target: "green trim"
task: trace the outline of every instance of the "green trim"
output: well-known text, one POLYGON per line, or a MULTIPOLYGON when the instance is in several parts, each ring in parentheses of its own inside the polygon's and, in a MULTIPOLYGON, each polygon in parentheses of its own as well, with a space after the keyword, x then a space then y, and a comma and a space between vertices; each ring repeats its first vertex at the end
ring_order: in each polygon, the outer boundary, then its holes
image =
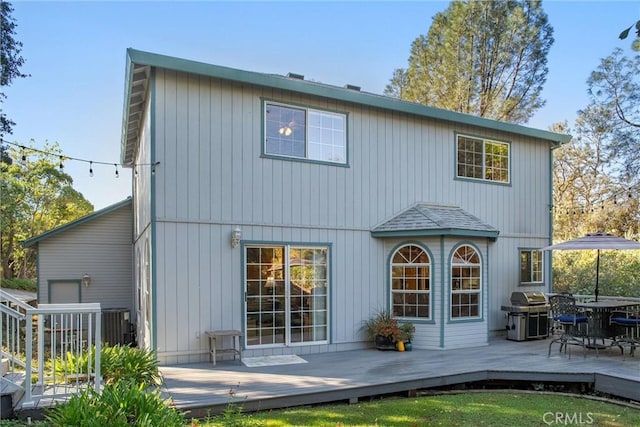
POLYGON ((558 146, 570 142, 571 136, 528 127, 422 105, 371 93, 314 82, 291 78, 283 76, 246 71, 142 51, 129 48, 127 52, 127 61, 123 129, 121 148, 122 163, 129 164, 131 159, 126 158, 127 135, 130 124, 128 118, 134 65, 164 68, 170 70, 201 75, 219 79, 284 90, 382 109, 423 117, 516 134, 544 140, 558 146))
POLYGON ((241 240, 240 247, 242 251, 241 258, 241 293, 242 309, 241 307, 242 318, 241 322, 245 336, 244 341, 244 349, 248 348, 254 350, 258 350, 264 348, 280 348, 329 345, 333 343, 332 325, 333 309, 332 311, 334 279, 333 268, 333 244, 329 242, 280 241, 259 241, 241 240), (328 251, 327 262, 328 276, 327 274, 328 288, 326 296, 327 302, 326 308, 327 312, 326 340, 304 342, 300 343, 296 342, 267 344, 248 346, 246 344, 246 278, 245 274, 246 260, 246 247, 283 247, 288 255, 290 247, 326 248, 328 251))
MULTIPOLYGON (((151 327, 150 348, 157 353, 157 298, 156 294, 157 286, 157 262, 156 237, 157 233, 156 210, 156 181, 155 174, 151 173, 150 182, 150 249, 151 275, 150 279, 151 305, 151 317, 152 321, 151 327)), ((150 118, 150 148, 149 146, 151 163, 154 164, 156 160, 155 154, 156 144, 155 138, 156 128, 156 107, 156 77, 155 70, 151 70, 151 83, 149 89, 151 95, 150 118)))
POLYGON ((129 197, 124 200, 87 215, 63 225, 31 238, 22 242, 22 246, 26 248, 32 246, 37 243, 48 238, 85 223, 117 210, 125 206, 132 204, 132 199, 129 197))
POLYGON ((481 284, 481 289, 479 294, 484 298, 488 298, 485 294, 485 288, 488 284, 482 279, 486 269, 487 279, 488 283, 488 258, 485 262, 485 257, 477 244, 470 241, 460 241, 453 245, 448 255, 447 260, 447 282, 450 286, 447 286, 448 315, 447 324, 470 323, 476 323, 485 322, 485 311, 483 308, 485 301, 480 301, 479 304, 480 315, 478 317, 468 318, 451 318, 451 288, 450 283, 452 263, 451 264, 452 256, 456 251, 459 248, 463 246, 471 246, 477 253, 480 258, 481 274, 480 272, 481 284))
POLYGON ((471 230, 463 229, 455 229, 449 228, 447 229, 425 230, 405 230, 383 231, 372 231, 371 234, 374 237, 421 237, 444 236, 476 237, 496 240, 500 231, 471 230))
POLYGON ((446 295, 445 290, 446 282, 445 277, 446 279, 445 267, 446 269, 445 250, 445 237, 441 235, 440 242, 440 247, 441 271, 440 275, 441 279, 441 289, 440 300, 441 304, 440 317, 440 340, 439 347, 444 349, 445 345, 445 324, 446 295))
MULTIPOLYGON (((554 161, 554 149, 559 147, 554 147, 549 150, 549 190, 548 194, 549 198, 548 229, 548 245, 553 245, 553 217, 554 207, 553 203, 554 181, 553 177, 554 161)), ((552 292, 553 275, 552 262, 552 251, 543 251, 545 252, 549 252, 544 254, 545 269, 545 273, 547 273, 543 279, 545 282, 545 288, 548 293, 552 292), (548 281, 544 280, 548 277, 548 281)))
MULTIPOLYGON (((518 260, 520 265, 521 261, 521 253, 525 251, 530 252, 537 251, 541 253, 542 257, 543 267, 542 272, 543 276, 543 280, 539 282, 522 282, 520 279, 520 275, 518 273, 519 278, 518 282, 518 286, 541 286, 545 284, 545 276, 546 264, 544 251, 542 251, 540 247, 517 247, 518 255, 518 260)), ((519 269, 519 273, 520 273, 520 267, 519 269)))
POLYGON ((461 181, 480 183, 505 186, 512 186, 512 174, 513 170, 512 165, 512 148, 513 144, 512 141, 506 140, 469 133, 454 131, 454 157, 455 161, 454 168, 454 180, 461 181), (486 141, 507 144, 509 153, 508 160, 508 182, 496 181, 483 178, 476 178, 460 176, 458 174, 458 137, 460 136, 482 140, 483 144, 483 175, 484 173, 484 165, 486 164, 485 153, 485 145, 486 141))
POLYGON ((401 321, 409 321, 415 324, 435 324, 434 305, 433 306, 434 292, 434 280, 433 282, 434 272, 433 264, 434 257, 432 252, 428 246, 423 242, 419 241, 405 241, 397 244, 391 249, 387 255, 385 270, 386 270, 386 283, 387 305, 390 312, 392 311, 392 302, 391 267, 393 255, 401 248, 405 246, 412 245, 417 246, 424 250, 428 255, 430 259, 429 268, 430 266, 429 277, 430 288, 429 297, 429 318, 427 319, 419 317, 395 317, 401 321))
POLYGON ((77 286, 78 302, 82 304, 82 292, 81 279, 51 279, 47 281, 48 295, 47 301, 50 305, 52 303, 51 298, 51 288, 53 284, 60 283, 75 283, 77 286))
MULTIPOLYGON (((261 103, 261 142, 260 157, 273 159, 293 161, 349 168, 349 112, 318 107, 314 105, 294 102, 285 102, 271 98, 264 97, 260 97, 261 103), (308 157, 299 157, 268 153, 266 151, 266 109, 267 104, 271 104, 279 106, 286 107, 308 110, 314 110, 320 112, 324 112, 343 115, 345 120, 345 162, 332 162, 320 160, 316 160, 308 157)), ((304 144, 308 144, 308 139, 306 139, 304 144)))
POLYGON ((40 278, 41 280, 40 271, 40 259, 39 255, 40 254, 36 255, 36 283, 37 285, 36 290, 36 294, 37 302, 40 303, 41 294, 40 285, 40 278))

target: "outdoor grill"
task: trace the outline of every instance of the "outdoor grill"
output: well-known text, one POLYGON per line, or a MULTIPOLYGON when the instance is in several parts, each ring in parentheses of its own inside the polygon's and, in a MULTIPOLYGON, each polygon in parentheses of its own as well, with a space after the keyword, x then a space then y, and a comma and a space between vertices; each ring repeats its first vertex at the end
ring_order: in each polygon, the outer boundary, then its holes
POLYGON ((508 321, 506 326, 507 332, 507 339, 517 341, 521 341, 547 337, 549 328, 548 315, 550 306, 544 293, 540 292, 529 292, 515 291, 511 293, 510 304, 501 306, 501 310, 508 312, 508 321))

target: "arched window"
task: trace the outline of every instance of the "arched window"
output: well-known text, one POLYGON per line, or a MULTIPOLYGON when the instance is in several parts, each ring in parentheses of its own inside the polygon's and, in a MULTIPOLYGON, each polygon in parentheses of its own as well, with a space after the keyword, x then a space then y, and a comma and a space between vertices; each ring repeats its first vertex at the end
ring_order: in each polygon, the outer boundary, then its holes
POLYGON ((398 249, 394 254, 391 261, 391 284, 392 312, 394 317, 403 317, 427 319, 431 319, 430 300, 430 282, 431 276, 429 255, 425 250, 415 245, 407 245, 398 249))
POLYGON ((475 318, 480 317, 480 307, 482 282, 481 279, 481 263, 479 255, 473 247, 468 245, 462 245, 453 254, 451 262, 451 318, 475 318))

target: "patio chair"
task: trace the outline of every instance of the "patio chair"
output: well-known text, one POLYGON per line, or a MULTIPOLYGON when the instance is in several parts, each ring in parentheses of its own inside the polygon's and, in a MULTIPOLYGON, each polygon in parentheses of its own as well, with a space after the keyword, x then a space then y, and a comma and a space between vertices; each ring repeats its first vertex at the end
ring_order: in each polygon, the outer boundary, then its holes
POLYGON ((630 354, 633 358, 636 347, 640 347, 640 308, 636 308, 635 310, 617 311, 612 312, 610 316, 609 323, 615 328, 616 334, 613 341, 619 346, 626 345, 630 345, 630 354))
POLYGON ((551 353, 551 348, 554 343, 560 343, 560 352, 564 349, 566 354, 568 345, 578 345, 585 348, 588 329, 588 317, 576 307, 576 299, 570 294, 558 294, 549 297, 550 306, 553 323, 554 333, 559 332, 559 336, 551 341, 549 345, 548 358, 551 353))

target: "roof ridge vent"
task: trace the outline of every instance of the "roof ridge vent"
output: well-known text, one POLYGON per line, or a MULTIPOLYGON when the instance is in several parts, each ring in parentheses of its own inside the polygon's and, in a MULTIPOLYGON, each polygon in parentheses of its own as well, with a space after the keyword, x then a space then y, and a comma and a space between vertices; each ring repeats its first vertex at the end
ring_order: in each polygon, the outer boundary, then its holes
POLYGON ((296 79, 300 80, 304 80, 304 75, 294 73, 290 72, 287 75, 288 78, 296 79))
POLYGON ((348 84, 347 85, 346 83, 345 88, 356 91, 361 91, 361 87, 356 85, 348 84))

